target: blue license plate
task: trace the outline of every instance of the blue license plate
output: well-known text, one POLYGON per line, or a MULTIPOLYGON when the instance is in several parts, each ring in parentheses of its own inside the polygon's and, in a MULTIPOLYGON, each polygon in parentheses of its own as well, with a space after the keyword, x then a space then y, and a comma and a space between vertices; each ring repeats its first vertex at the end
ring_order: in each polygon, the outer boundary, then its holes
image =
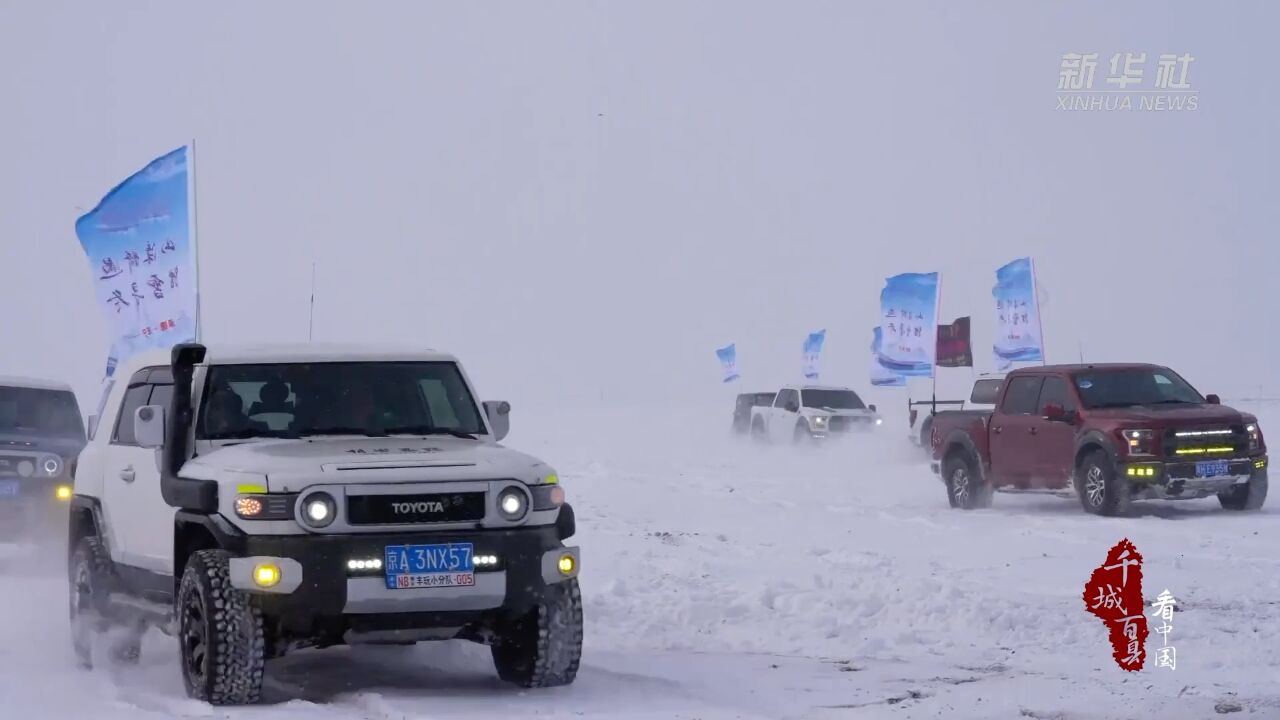
POLYGON ((18 481, 14 481, 0 481, 0 498, 17 498, 20 494, 20 486, 18 481))
POLYGON ((1196 463, 1196 473, 1197 477, 1217 477, 1230 475, 1228 461, 1222 460, 1220 461, 1208 461, 1196 463))
POLYGON ((447 544, 412 545, 395 545, 385 547, 384 566, 387 589, 429 588, 473 586, 475 582, 473 545, 469 543, 451 543, 447 544))

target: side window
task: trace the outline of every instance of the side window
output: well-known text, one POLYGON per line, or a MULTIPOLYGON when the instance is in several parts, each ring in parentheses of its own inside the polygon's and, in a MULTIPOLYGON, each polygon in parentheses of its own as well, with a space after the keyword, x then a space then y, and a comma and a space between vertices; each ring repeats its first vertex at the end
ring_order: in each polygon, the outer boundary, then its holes
POLYGON ((164 407, 166 416, 172 412, 173 385, 169 384, 163 385, 154 385, 147 405, 159 405, 164 407))
POLYGON ((152 388, 148 383, 129 387, 125 393, 113 435, 113 444, 131 446, 136 444, 136 439, 134 433, 133 418, 137 409, 148 404, 148 401, 152 388))
POLYGON ((1068 412, 1076 410, 1076 404, 1068 385, 1063 379, 1056 377, 1049 377, 1044 379, 1040 394, 1037 413, 1042 416, 1046 415, 1046 407, 1050 404, 1057 404, 1068 412))
POLYGON ((785 409, 788 403, 794 401, 798 401, 798 392, 794 390, 783 390, 779 392, 775 406, 776 407, 785 409))
POLYGON ((1011 415, 1029 415, 1035 412, 1043 378, 1039 376, 1024 376, 1008 379, 1008 387, 1001 408, 1002 412, 1011 415))

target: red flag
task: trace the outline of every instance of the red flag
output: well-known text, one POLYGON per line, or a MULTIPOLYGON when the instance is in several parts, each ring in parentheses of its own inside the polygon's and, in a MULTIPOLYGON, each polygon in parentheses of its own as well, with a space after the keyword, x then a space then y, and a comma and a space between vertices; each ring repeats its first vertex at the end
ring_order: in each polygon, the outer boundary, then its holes
POLYGON ((973 367, 973 357, 970 336, 970 316, 963 316, 958 318, 949 325, 939 325, 937 329, 936 362, 937 367, 973 367))

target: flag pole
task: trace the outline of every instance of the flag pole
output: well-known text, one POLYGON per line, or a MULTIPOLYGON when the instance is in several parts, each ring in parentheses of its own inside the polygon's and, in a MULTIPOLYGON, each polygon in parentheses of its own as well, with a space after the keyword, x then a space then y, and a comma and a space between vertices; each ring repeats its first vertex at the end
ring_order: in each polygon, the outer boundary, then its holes
POLYGON ((931 364, 932 385, 931 392, 931 413, 936 415, 936 381, 938 357, 937 348, 938 327, 940 322, 941 293, 943 274, 939 270, 937 290, 935 294, 935 304, 934 327, 933 338, 934 336, 934 352, 931 364))
POLYGON ((314 318, 315 292, 315 277, 316 263, 312 262, 311 287, 309 323, 308 341, 311 342, 313 338, 314 318))
POLYGON ((1038 278, 1035 269, 1034 257, 1028 257, 1029 261, 1033 280, 1033 287, 1032 292, 1037 318, 1037 323, 1041 332, 1040 340, 1041 344, 1042 366, 1047 365, 1047 350, 1040 306, 1038 278))
POLYGON ((196 140, 192 138, 189 145, 188 170, 188 200, 190 209, 189 228, 193 267, 195 274, 195 341, 200 343, 203 327, 201 309, 200 286, 200 245, 198 239, 198 224, 197 215, 195 158, 196 150, 196 140))

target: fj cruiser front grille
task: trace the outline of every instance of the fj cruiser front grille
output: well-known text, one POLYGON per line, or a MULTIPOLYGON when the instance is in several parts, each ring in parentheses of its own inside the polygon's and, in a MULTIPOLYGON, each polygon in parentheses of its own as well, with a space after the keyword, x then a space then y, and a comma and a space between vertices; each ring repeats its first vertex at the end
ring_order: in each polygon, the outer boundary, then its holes
POLYGON ((1163 442, 1164 453, 1167 457, 1191 459, 1200 458, 1222 458, 1247 453, 1248 449, 1248 438, 1243 426, 1180 427, 1168 430, 1164 433, 1163 442))
POLYGON ((32 463, 32 467, 34 467, 35 458, 30 455, 0 455, 0 477, 16 477, 20 475, 18 468, 20 462, 25 461, 32 463))
POLYGON ((451 493, 376 495, 347 496, 347 518, 350 525, 394 525, 481 521, 485 516, 486 492, 457 492, 451 493))

